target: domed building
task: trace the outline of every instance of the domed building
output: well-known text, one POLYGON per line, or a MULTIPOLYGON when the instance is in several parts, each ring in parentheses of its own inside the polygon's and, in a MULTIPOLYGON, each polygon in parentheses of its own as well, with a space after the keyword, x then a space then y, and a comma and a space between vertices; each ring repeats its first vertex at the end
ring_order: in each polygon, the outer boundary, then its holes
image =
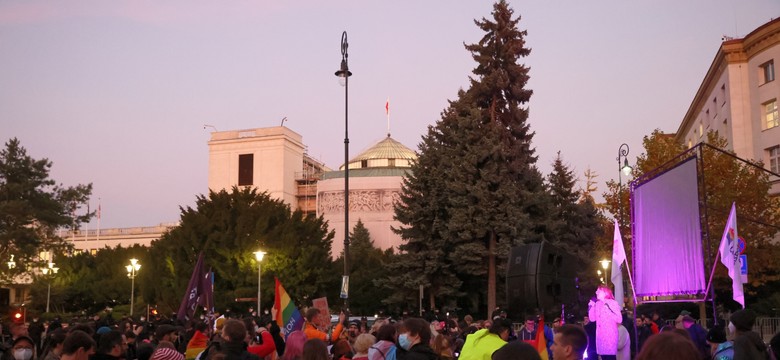
MULTIPOLYGON (((392 227, 399 227, 401 224, 393 219, 394 213, 394 203, 399 198, 403 176, 410 170, 412 163, 417 157, 414 151, 388 136, 349 161, 349 228, 351 232, 360 219, 369 231, 375 246, 383 250, 401 245, 401 237, 392 231, 392 227)), ((344 230, 344 165, 337 171, 325 172, 317 184, 317 216, 322 215, 329 224, 329 228, 335 232, 331 253, 334 258, 339 257, 343 250, 344 230)))

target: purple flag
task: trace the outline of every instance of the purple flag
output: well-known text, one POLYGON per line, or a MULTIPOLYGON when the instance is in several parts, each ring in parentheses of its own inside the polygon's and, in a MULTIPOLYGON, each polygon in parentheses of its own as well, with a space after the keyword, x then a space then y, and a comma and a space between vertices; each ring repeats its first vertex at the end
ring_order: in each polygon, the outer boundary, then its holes
POLYGON ((198 305, 212 309, 214 304, 211 273, 206 270, 204 262, 204 255, 201 251, 195 266, 185 294, 177 314, 178 319, 185 320, 192 318, 198 305))

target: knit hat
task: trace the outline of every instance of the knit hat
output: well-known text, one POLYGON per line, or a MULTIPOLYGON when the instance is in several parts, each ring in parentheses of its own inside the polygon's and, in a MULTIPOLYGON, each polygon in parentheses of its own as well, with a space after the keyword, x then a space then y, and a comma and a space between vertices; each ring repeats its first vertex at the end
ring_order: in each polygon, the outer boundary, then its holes
POLYGON ((733 323, 736 329, 742 331, 751 331, 755 322, 756 318, 756 314, 751 310, 743 309, 733 313, 730 318, 731 323, 733 323))
POLYGON ((725 330, 721 326, 711 328, 706 335, 706 341, 710 343, 719 344, 723 343, 727 341, 725 330))
POLYGON ((152 355, 150 360, 184 360, 184 356, 176 350, 168 348, 164 348, 160 347, 160 348, 156 349, 152 355))

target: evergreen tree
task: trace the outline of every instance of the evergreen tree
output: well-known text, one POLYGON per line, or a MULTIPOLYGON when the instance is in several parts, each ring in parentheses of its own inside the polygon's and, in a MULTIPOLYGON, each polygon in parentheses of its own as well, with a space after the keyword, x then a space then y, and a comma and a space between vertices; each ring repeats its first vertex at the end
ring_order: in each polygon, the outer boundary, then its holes
POLYGON ((47 250, 60 254, 70 248, 70 244, 57 235, 57 230, 61 228, 76 229, 80 223, 88 221, 94 214, 75 215, 76 210, 87 203, 92 190, 92 184, 65 187, 48 176, 53 163, 47 159, 33 159, 21 145, 19 139, 13 138, 6 143, 4 149, 0 150, 0 258, 5 262, 10 260, 12 256, 17 266, 11 269, 4 267, 0 274, 0 283, 8 281, 17 275, 25 273, 41 265, 38 258, 39 252, 47 250))
MULTIPOLYGON (((601 234, 600 216, 591 198, 582 198, 580 191, 574 189, 576 182, 573 172, 564 164, 559 151, 553 165, 553 171, 547 176, 548 186, 554 206, 554 215, 556 222, 556 226, 551 237, 551 243, 566 249, 568 253, 573 254, 578 257, 580 261, 587 262, 593 259, 594 242, 601 234)), ((580 270, 585 272, 587 267, 580 270)))
MULTIPOLYGON (((350 234, 350 263, 352 270, 350 275, 349 294, 350 311, 354 314, 360 314, 364 315, 377 313, 382 307, 382 301, 391 295, 388 289, 374 285, 374 280, 383 276, 385 264, 389 261, 392 251, 384 252, 375 246, 369 232, 360 218, 350 234)), ((334 272, 339 274, 343 267, 343 251, 341 255, 334 263, 334 272)))
POLYGON ((491 20, 474 21, 486 33, 479 43, 465 46, 477 63, 469 90, 459 92, 457 100, 452 101, 435 127, 431 127, 424 138, 418 160, 404 185, 400 204, 396 208, 397 219, 404 225, 399 231, 406 242, 400 249, 405 253, 396 264, 410 274, 409 279, 398 275, 390 281, 396 284, 422 282, 429 285, 432 296, 459 295, 474 291, 474 287, 487 288, 486 297, 478 306, 494 308, 496 304, 498 274, 504 267, 509 248, 527 241, 544 239, 547 230, 550 205, 541 175, 535 166, 536 158, 531 143, 533 135, 527 123, 528 109, 523 107, 533 92, 525 88, 528 78, 528 68, 517 61, 531 52, 525 46, 525 31, 518 30, 519 17, 515 19, 505 0, 494 4, 491 20), (468 289, 454 287, 468 283, 468 289), (453 271, 458 280, 452 278, 453 271))

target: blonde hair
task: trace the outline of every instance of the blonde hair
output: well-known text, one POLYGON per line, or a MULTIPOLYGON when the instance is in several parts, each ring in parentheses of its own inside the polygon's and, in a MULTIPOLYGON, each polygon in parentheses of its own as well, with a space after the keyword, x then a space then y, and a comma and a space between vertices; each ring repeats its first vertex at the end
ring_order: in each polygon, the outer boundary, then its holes
POLYGON ((364 354, 367 353, 369 348, 376 343, 376 339, 373 335, 364 333, 359 335, 354 342, 353 347, 356 353, 364 354))

